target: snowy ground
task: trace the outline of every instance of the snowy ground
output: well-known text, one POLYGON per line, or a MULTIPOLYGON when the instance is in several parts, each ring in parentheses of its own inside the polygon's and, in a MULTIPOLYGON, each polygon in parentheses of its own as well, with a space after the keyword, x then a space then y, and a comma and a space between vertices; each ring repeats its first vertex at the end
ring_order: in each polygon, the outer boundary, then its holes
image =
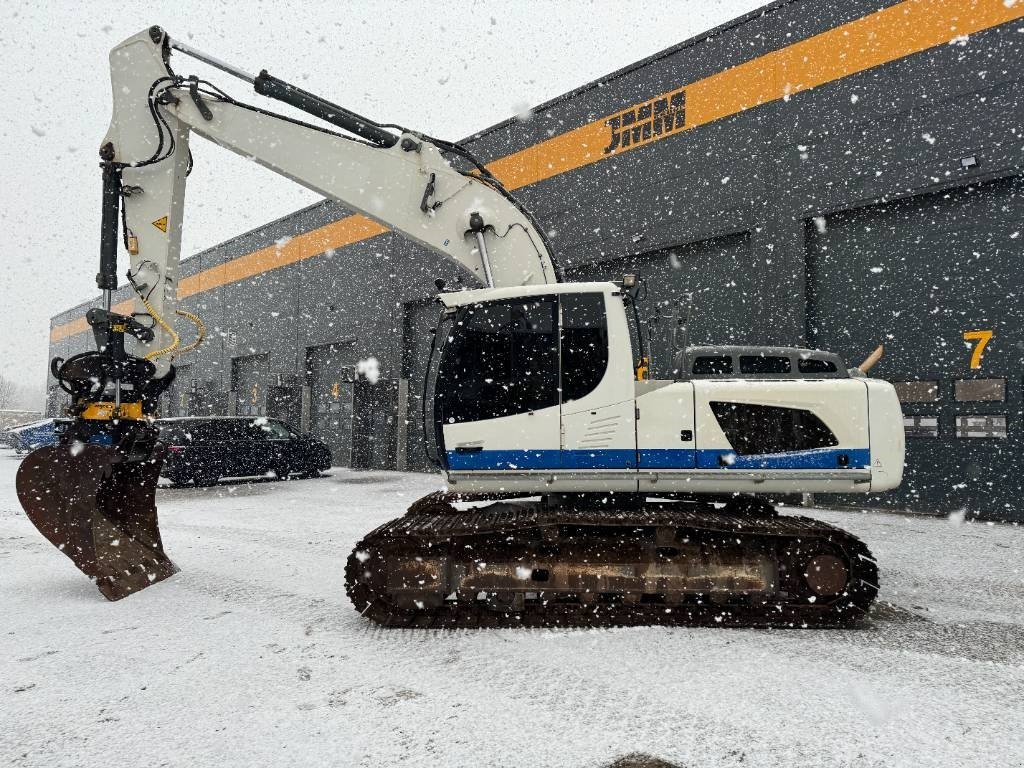
POLYGON ((6 449, 0 452, 0 764, 20 766, 521 766, 607 766, 635 753, 687 766, 1020 766, 1024 755, 1024 528, 870 513, 815 513, 864 537, 881 564, 883 599, 868 628, 855 631, 773 631, 651 628, 561 631, 464 631, 380 630, 355 613, 343 592, 343 563, 357 536, 403 511, 409 502, 439 485, 431 476, 341 471, 317 480, 226 485, 213 489, 160 490, 158 497, 165 545, 183 573, 134 597, 111 605, 23 518, 14 493, 15 458, 6 449))

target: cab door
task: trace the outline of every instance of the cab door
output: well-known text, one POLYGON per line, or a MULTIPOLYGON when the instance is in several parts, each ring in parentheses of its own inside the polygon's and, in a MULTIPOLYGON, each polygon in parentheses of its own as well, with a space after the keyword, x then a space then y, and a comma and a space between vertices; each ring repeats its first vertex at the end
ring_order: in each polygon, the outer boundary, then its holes
POLYGON ((568 470, 617 470, 634 474, 637 468, 634 377, 631 351, 622 298, 602 292, 561 294, 561 331, 560 335, 562 404, 561 467, 568 470))
POLYGON ((433 391, 435 419, 441 424, 445 464, 449 471, 519 472, 560 468, 560 432, 558 338, 558 297, 542 295, 476 304, 461 308, 446 339, 438 373, 440 384, 433 391))

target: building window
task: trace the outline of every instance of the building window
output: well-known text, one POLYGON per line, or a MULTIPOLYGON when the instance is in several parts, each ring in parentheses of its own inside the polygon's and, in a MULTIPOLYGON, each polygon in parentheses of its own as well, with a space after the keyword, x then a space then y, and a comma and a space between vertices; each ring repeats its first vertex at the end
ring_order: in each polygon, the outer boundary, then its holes
POLYGON ((740 369, 743 374, 786 374, 791 372, 791 361, 789 357, 761 355, 740 356, 740 369))
POLYGON ((1007 423, 1005 415, 957 415, 956 420, 956 438, 993 438, 1002 439, 1007 437, 1007 423))
POLYGON ((780 407, 716 401, 711 401, 710 406, 721 428, 733 449, 740 455, 756 455, 797 451, 836 446, 839 442, 830 429, 813 413, 807 410, 780 407))
POLYGON ((562 374, 562 396, 564 402, 580 399, 593 391, 604 377, 608 362, 608 335, 603 294, 565 294, 561 296, 562 322, 561 346, 562 374))
POLYGON ((692 368, 692 375, 724 375, 733 373, 733 361, 731 356, 725 355, 718 355, 714 356, 703 356, 695 358, 692 368))
POLYGON ((558 384, 559 379, 557 317, 557 298, 552 296, 487 303, 464 307, 457 316, 452 339, 445 347, 438 376, 446 383, 443 392, 437 392, 442 423, 469 422, 517 414, 557 405, 559 401, 558 384))
POLYGON ((937 402, 939 399, 939 381, 905 381, 903 382, 892 382, 895 388, 899 399, 901 403, 924 402, 937 402))
POLYGON ((956 402, 977 402, 981 401, 1000 402, 1005 401, 1005 379, 999 378, 997 379, 978 379, 958 380, 954 381, 954 393, 956 402))
POLYGON ((830 373, 836 372, 837 368, 834 362, 827 360, 812 358, 798 360, 798 372, 811 374, 830 373))
POLYGON ((939 435, 938 416, 905 415, 903 420, 905 433, 908 438, 937 438, 939 435))

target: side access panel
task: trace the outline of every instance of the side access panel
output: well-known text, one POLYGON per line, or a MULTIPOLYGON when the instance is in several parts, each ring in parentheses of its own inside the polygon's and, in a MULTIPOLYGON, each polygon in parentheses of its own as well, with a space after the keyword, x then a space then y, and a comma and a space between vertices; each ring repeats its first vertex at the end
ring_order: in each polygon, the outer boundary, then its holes
POLYGON ((638 446, 640 455, 639 488, 647 492, 726 493, 791 493, 868 492, 872 481, 867 392, 863 379, 806 380, 716 379, 674 384, 639 396, 638 446), (692 405, 692 422, 684 419, 688 400, 692 405), (692 442, 685 441, 687 428, 692 428, 692 442))
POLYGON ((697 442, 696 469, 725 473, 763 471, 774 480, 792 479, 794 492, 802 491, 801 479, 830 478, 827 487, 840 487, 862 483, 857 489, 867 490, 866 481, 870 479, 870 455, 867 404, 867 387, 860 379, 800 380, 732 380, 693 382, 697 442))
POLYGON ((699 469, 730 471, 748 469, 797 470, 870 470, 870 461, 867 389, 862 379, 805 380, 734 380, 698 380, 693 383, 697 441, 696 464, 699 469), (734 405, 738 413, 735 422, 741 426, 730 440, 714 410, 734 405), (812 435, 818 422, 800 424, 787 418, 787 411, 809 412, 831 432, 831 437, 812 435), (739 446, 737 436, 745 439, 745 449, 739 446), (813 443, 812 447, 795 447, 801 443, 813 443))
POLYGON ((694 468, 696 451, 694 419, 694 388, 691 382, 669 383, 659 387, 662 382, 638 382, 638 390, 643 383, 653 389, 645 393, 639 390, 636 401, 637 413, 637 450, 640 470, 674 470, 694 468))

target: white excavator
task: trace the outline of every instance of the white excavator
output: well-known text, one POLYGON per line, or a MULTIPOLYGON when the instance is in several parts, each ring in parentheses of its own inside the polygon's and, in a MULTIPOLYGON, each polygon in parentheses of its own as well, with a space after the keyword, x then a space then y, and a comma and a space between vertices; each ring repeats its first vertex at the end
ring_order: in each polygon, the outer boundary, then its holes
POLYGON ((318 192, 460 265, 463 276, 456 289, 439 282, 439 318, 424 388, 424 435, 429 453, 446 475, 449 490, 429 495, 357 543, 346 566, 346 589, 357 610, 381 624, 402 626, 609 625, 658 623, 843 627, 863 618, 877 592, 877 566, 862 541, 812 518, 778 514, 770 500, 784 494, 879 492, 899 486, 905 450, 900 406, 892 384, 847 369, 836 354, 800 348, 678 347, 672 379, 649 379, 638 307, 640 280, 566 283, 543 230, 474 156, 462 146, 370 120, 267 74, 253 76, 170 37, 155 26, 119 44, 110 55, 114 117, 100 150, 103 185, 99 286, 106 304, 87 313, 98 349, 50 364, 57 381, 72 395, 69 425, 57 446, 38 450, 24 460, 17 477, 18 496, 34 525, 114 600, 171 576, 177 569, 162 549, 154 495, 164 453, 153 420, 183 348, 177 318, 202 323, 179 308, 176 293, 190 136, 197 134, 318 192), (177 75, 170 65, 174 50, 204 62, 311 116, 308 123, 237 101, 205 79, 177 75), (119 242, 129 254, 128 280, 136 296, 136 312, 113 312, 119 242))

